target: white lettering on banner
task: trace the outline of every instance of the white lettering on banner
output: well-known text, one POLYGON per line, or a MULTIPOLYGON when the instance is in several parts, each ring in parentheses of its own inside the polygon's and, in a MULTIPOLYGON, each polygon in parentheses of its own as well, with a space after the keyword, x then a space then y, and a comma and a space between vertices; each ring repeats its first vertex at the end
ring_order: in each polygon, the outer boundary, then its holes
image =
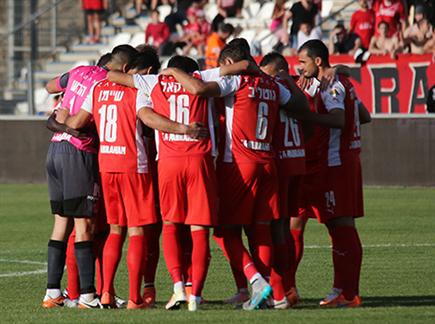
POLYGON ((254 141, 246 140, 242 140, 242 143, 246 148, 254 150, 263 151, 271 151, 271 147, 270 143, 266 143, 254 141))
POLYGON ((162 135, 162 139, 165 141, 180 141, 197 142, 198 140, 199 139, 195 139, 183 134, 177 134, 167 133, 163 133, 162 135))
POLYGON ((98 102, 105 101, 107 101, 111 98, 109 97, 113 97, 113 101, 118 102, 119 102, 122 100, 124 93, 124 91, 120 90, 102 90, 99 95, 98 102))
POLYGON ((100 153, 103 154, 111 154, 122 155, 126 155, 126 147, 124 146, 120 146, 104 145, 100 145, 100 153))
POLYGON ((80 96, 84 96, 86 93, 87 87, 82 84, 76 80, 73 80, 73 82, 71 86, 71 90, 74 94, 75 93, 80 96))
POLYGON ((279 158, 281 159, 294 158, 305 157, 305 150, 303 149, 294 149, 292 150, 280 151, 279 154, 279 158))
POLYGON ((249 87, 249 92, 248 97, 251 98, 257 98, 261 100, 266 100, 275 101, 276 99, 276 94, 275 90, 266 88, 262 88, 258 87, 254 88, 255 87, 249 87))

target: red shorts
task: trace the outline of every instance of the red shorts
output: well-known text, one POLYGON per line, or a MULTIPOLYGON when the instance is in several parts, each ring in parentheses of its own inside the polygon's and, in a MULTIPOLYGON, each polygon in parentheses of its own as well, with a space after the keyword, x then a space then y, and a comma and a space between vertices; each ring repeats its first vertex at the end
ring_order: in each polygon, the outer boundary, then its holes
POLYGON ((297 206, 298 210, 297 216, 303 218, 317 218, 319 219, 324 218, 325 208, 325 203, 324 194, 326 186, 327 177, 326 176, 326 168, 317 172, 307 174, 302 176, 298 198, 297 206))
POLYGON ((327 187, 324 193, 326 208, 325 217, 319 220, 323 223, 331 219, 342 217, 351 217, 355 218, 364 216, 363 201, 363 191, 361 165, 359 158, 352 158, 345 161, 341 166, 328 168, 327 179, 327 187))
POLYGON ((83 10, 95 10, 99 11, 104 10, 104 5, 103 0, 82 0, 82 6, 83 10))
POLYGON ((164 221, 193 225, 212 226, 217 225, 217 214, 218 206, 216 174, 214 168, 213 161, 210 156, 190 156, 179 158, 166 158, 158 161, 158 176, 161 214, 164 221))
POLYGON ((278 202, 279 198, 277 172, 275 162, 269 163, 222 163, 218 165, 219 192, 220 196, 219 224, 244 225, 248 225, 255 222, 268 221, 279 219, 279 207, 278 202))
POLYGON ((303 176, 302 175, 294 176, 285 176, 279 175, 279 199, 280 213, 280 217, 283 218, 298 217, 298 202, 300 199, 301 188, 303 176))
POLYGON ((109 173, 101 172, 101 180, 107 217, 108 223, 121 226, 134 227, 142 226, 158 222, 155 207, 155 202, 152 184, 152 179, 150 174, 127 173, 109 173))

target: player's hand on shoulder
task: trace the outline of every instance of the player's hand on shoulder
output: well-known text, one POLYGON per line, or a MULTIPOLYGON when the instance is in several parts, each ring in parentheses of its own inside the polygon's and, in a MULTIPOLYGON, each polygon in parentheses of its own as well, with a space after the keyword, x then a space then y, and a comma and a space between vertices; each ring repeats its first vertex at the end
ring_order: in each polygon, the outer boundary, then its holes
POLYGON ((168 67, 170 68, 166 68, 161 71, 160 74, 161 75, 171 76, 175 74, 176 73, 176 69, 174 68, 168 67))
POLYGON ((205 138, 209 136, 209 129, 205 127, 204 126, 202 123, 195 122, 188 125, 187 125, 185 134, 194 139, 200 139, 205 138))
POLYGON ((313 81, 313 78, 307 78, 301 74, 298 80, 297 84, 300 89, 304 90, 310 87, 313 81))
POLYGON ((333 68, 328 68, 330 69, 326 69, 320 81, 320 89, 321 91, 325 91, 330 85, 332 85, 336 77, 337 71, 337 70, 333 68))
POLYGON ((56 121, 63 124, 69 115, 69 110, 61 107, 62 108, 56 109, 54 113, 55 113, 55 117, 56 121))

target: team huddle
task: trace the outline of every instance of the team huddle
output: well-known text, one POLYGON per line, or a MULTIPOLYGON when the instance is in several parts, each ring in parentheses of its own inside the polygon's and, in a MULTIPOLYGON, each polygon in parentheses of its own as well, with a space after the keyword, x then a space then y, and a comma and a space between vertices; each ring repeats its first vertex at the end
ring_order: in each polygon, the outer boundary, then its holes
POLYGON ((312 217, 326 225, 331 239, 334 273, 332 291, 320 303, 321 307, 360 307, 359 281, 363 250, 353 218, 364 216, 360 156, 360 124, 370 122, 370 115, 358 99, 346 74, 346 68, 334 68, 329 65, 328 48, 319 40, 308 41, 299 49, 300 77, 290 76, 287 60, 278 53, 266 54, 258 65, 250 55, 249 44, 243 39, 234 39, 220 52, 218 68, 200 71, 197 61, 185 56, 174 56, 160 73, 159 58, 152 47, 121 45, 102 57, 95 66, 80 66, 50 81, 46 87, 49 92, 63 92, 63 99, 49 120, 48 127, 55 132, 47 156, 47 172, 51 207, 56 219, 48 246, 48 283, 42 307, 119 308, 138 309, 154 307, 156 296, 154 284, 159 254, 159 239, 161 234, 164 259, 173 283, 173 293, 166 305, 167 310, 177 309, 186 302, 190 311, 197 311, 204 302, 202 295, 210 260, 210 231, 230 264, 237 288, 237 294, 225 301, 248 310, 263 308, 287 309, 300 302, 296 282, 297 268, 303 253, 303 234, 307 220, 312 217), (128 234, 127 262, 129 285, 128 303, 117 297, 114 282, 125 238, 128 234), (68 274, 67 288, 61 292, 61 281, 65 264, 68 274), (243 231, 250 245, 244 246, 243 231))

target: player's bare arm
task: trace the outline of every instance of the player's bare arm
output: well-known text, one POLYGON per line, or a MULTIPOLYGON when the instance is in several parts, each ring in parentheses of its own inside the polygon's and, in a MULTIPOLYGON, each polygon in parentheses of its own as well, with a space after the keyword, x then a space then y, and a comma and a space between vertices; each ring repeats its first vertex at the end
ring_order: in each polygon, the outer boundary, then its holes
POLYGON ((363 103, 360 100, 359 102, 358 109, 360 124, 363 124, 370 123, 372 119, 370 113, 363 103))
POLYGON ((126 86, 134 88, 135 86, 134 82, 133 75, 132 75, 118 71, 109 71, 107 74, 107 79, 112 82, 120 84, 126 86))
POLYGON ((64 124, 68 127, 75 129, 79 129, 82 128, 87 125, 90 120, 92 115, 86 111, 82 109, 80 109, 80 110, 76 115, 72 116, 68 116, 65 120, 64 124))
POLYGON ((163 75, 168 75, 172 76, 189 92, 194 95, 206 97, 219 97, 221 93, 218 83, 214 82, 204 82, 198 79, 179 69, 175 68, 167 68, 160 73, 163 75))
POLYGON ((345 124, 345 114, 344 109, 338 108, 334 108, 330 110, 328 114, 323 114, 311 113, 310 117, 310 121, 330 128, 344 128, 345 124))
POLYGON ((301 89, 297 86, 293 78, 284 71, 280 72, 278 76, 287 82, 288 87, 291 93, 291 97, 289 101, 282 107, 290 117, 301 120, 305 120, 309 121, 311 113, 309 108, 309 104, 306 97, 303 93, 301 89))
POLYGON ((251 74, 260 72, 259 68, 255 63, 248 60, 244 60, 231 64, 221 66, 219 69, 220 76, 235 75, 241 74, 244 73, 249 73, 251 74))
POLYGON ((168 133, 179 134, 183 134, 187 135, 192 138, 196 139, 205 138, 209 136, 209 130, 200 123, 192 123, 188 125, 182 124, 171 120, 153 111, 153 109, 148 107, 143 107, 138 111, 137 115, 140 120, 147 126, 160 131, 168 133))
POLYGON ((64 132, 69 134, 75 137, 81 137, 85 135, 79 131, 71 128, 62 123, 59 123, 56 119, 56 111, 50 115, 50 116, 47 121, 47 123, 46 127, 50 130, 54 132, 64 132))

